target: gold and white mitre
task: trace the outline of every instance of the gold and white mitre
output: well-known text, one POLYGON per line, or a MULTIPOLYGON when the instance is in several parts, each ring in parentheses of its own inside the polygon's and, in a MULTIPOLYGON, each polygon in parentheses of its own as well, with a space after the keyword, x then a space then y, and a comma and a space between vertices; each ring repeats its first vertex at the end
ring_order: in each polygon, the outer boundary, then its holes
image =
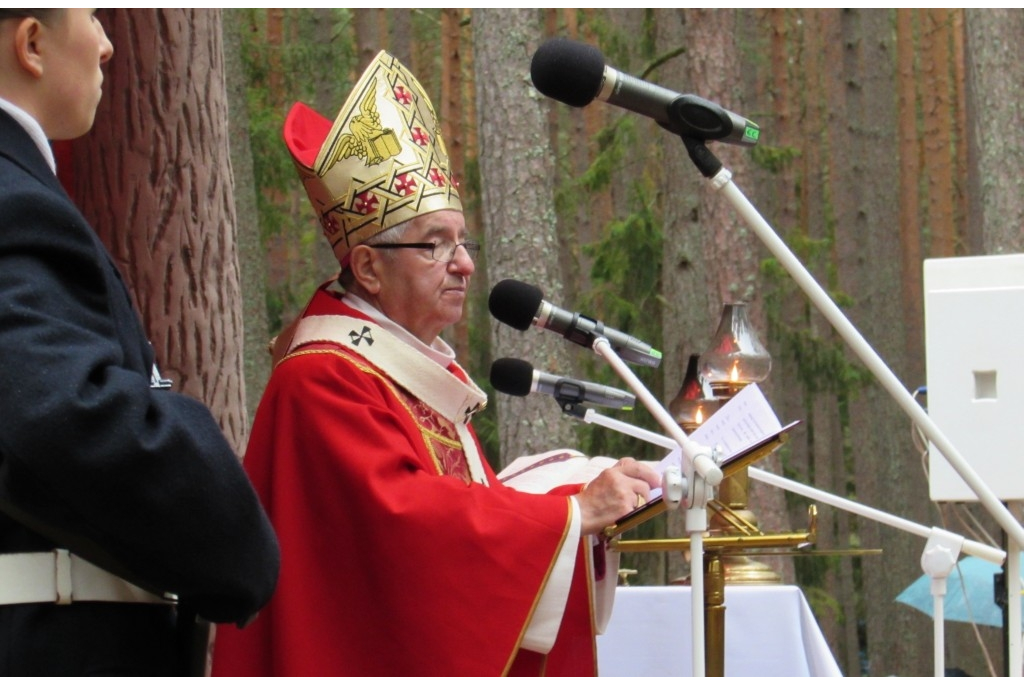
POLYGON ((431 102, 413 74, 393 56, 382 50, 365 70, 333 124, 303 103, 294 104, 284 123, 284 138, 311 202, 339 262, 345 267, 350 249, 377 233, 421 215, 445 209, 462 210, 459 192, 452 178, 448 155, 431 102))

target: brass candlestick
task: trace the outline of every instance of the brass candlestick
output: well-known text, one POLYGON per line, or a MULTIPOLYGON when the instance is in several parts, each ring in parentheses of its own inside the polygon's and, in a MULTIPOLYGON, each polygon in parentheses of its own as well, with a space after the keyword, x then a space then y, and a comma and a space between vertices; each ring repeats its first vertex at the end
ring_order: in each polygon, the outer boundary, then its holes
MULTIPOLYGON (((709 535, 730 537, 762 535, 756 514, 748 508, 749 478, 748 467, 744 466, 731 475, 725 477, 719 485, 715 500, 708 504, 713 513, 709 516, 709 535)), ((778 584, 782 582, 781 576, 768 565, 744 555, 730 554, 724 556, 721 567, 726 585, 755 585, 778 584)))
MULTIPOLYGON (((721 320, 708 350, 700 357, 702 374, 711 388, 713 396, 724 404, 749 383, 763 381, 771 370, 771 357, 760 341, 749 321, 746 305, 742 303, 724 304, 721 320)), ((724 478, 710 507, 714 511, 709 522, 710 535, 745 536, 761 534, 756 515, 748 509, 749 475, 745 467, 724 478)), ((767 565, 744 556, 724 556, 722 566, 726 584, 781 584, 781 577, 767 565)))

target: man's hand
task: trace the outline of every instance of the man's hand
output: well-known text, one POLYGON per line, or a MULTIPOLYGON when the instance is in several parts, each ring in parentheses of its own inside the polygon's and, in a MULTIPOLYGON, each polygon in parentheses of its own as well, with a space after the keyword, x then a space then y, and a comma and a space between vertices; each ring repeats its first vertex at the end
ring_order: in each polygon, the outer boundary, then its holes
POLYGON ((660 487, 660 478, 656 472, 648 466, 640 463, 632 458, 624 457, 614 466, 605 470, 576 496, 582 514, 582 534, 595 534, 612 524, 618 519, 647 501, 652 488, 660 487))

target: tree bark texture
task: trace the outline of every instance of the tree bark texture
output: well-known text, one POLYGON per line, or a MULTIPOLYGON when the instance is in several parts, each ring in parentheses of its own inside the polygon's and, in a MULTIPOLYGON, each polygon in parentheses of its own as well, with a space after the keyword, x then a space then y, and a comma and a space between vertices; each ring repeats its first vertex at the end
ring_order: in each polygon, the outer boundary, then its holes
POLYGON ((243 355, 246 407, 248 417, 253 417, 270 373, 270 358, 267 347, 270 337, 267 314, 267 297, 266 254, 261 235, 252 154, 249 136, 249 118, 246 83, 241 51, 241 35, 248 27, 245 11, 227 9, 223 16, 225 70, 228 100, 231 159, 235 177, 234 194, 237 222, 238 258, 240 273, 244 338, 243 355))
MULTIPOLYGON (((838 15, 826 47, 831 79, 838 86, 829 93, 830 110, 837 115, 828 127, 834 144, 829 165, 836 224, 835 238, 838 285, 851 298, 847 311, 849 318, 899 378, 906 373, 905 321, 899 296, 901 279, 899 232, 894 225, 898 203, 896 170, 890 161, 896 141, 895 54, 894 17, 888 12, 845 10, 838 15)), ((850 444, 843 450, 853 464, 854 485, 859 501, 910 520, 928 520, 927 485, 909 439, 910 422, 888 395, 873 380, 851 396, 849 407, 850 444)), ((920 549, 906 533, 864 520, 857 527, 865 546, 882 548, 885 556, 862 559, 870 675, 879 675, 926 671, 932 650, 925 641, 900 639, 911 632, 915 617, 903 612, 891 612, 891 600, 919 575, 920 549)))
MULTIPOLYGON (((463 203, 468 204, 471 198, 465 179, 466 162, 465 133, 466 128, 463 115, 464 92, 463 87, 462 41, 461 23, 462 10, 455 8, 441 10, 441 78, 440 101, 436 105, 453 175, 460 188, 460 197, 464 194, 463 203)), ((449 336, 449 342, 454 348, 459 359, 468 359, 470 354, 469 323, 472 316, 470 310, 474 303, 471 299, 467 304, 463 318, 453 326, 449 336)), ((481 272, 475 276, 475 281, 486 280, 482 262, 478 267, 481 272)), ((467 216, 467 228, 471 235, 477 235, 469 220, 467 216)))
POLYGON ((965 13, 966 39, 968 138, 969 144, 970 254, 1006 254, 1024 251, 1024 141, 1018 133, 1024 123, 1024 104, 1019 96, 1024 66, 1024 9, 967 9, 965 13))
MULTIPOLYGON (((529 62, 541 39, 541 17, 535 9, 514 10, 474 10, 473 22, 480 146, 480 164, 484 226, 489 280, 492 286, 504 278, 514 278, 540 287, 549 302, 561 303, 563 288, 558 268, 558 227, 554 210, 554 165, 545 134, 546 111, 529 78, 529 62)), ((574 444, 572 423, 548 397, 536 395, 521 398, 498 395, 497 401, 501 432, 501 454, 503 463, 522 455, 574 444)), ((518 357, 549 373, 564 374, 569 367, 567 343, 555 335, 532 328, 524 333, 496 322, 491 325, 493 357, 518 357)))
MULTIPOLYGON (((753 90, 758 100, 750 110, 765 119, 752 198, 816 278, 909 388, 923 384, 921 262, 943 244, 934 234, 963 235, 958 189, 963 187, 957 64, 957 11, 901 11, 895 16, 884 10, 770 10, 765 15, 767 46, 752 40, 750 55, 767 54, 770 67, 753 90)), ((906 419, 887 393, 880 392, 838 336, 785 275, 768 268, 770 312, 769 348, 775 357, 773 404, 780 415, 803 417, 805 427, 792 438, 784 457, 787 471, 818 488, 930 521, 927 492, 906 419)), ((834 560, 800 560, 798 576, 845 673, 856 676, 867 663, 871 673, 930 673, 926 654, 909 655, 902 643, 895 646, 891 625, 917 624, 919 614, 902 611, 897 621, 883 620, 879 602, 859 602, 862 593, 899 593, 898 580, 883 590, 871 571, 872 557, 837 556, 834 560)), ((919 571, 918 552, 905 552, 908 541, 868 527, 865 520, 819 506, 818 548, 839 550, 876 540, 911 578, 919 571)), ((808 502, 791 496, 790 516, 798 528, 808 502)), ((889 562, 878 573, 892 576, 889 562)))
POLYGON ((219 10, 149 9, 111 11, 108 31, 116 51, 106 70, 105 90, 92 133, 75 144, 76 183, 75 194, 86 215, 107 244, 132 289, 163 372, 175 381, 175 389, 195 396, 210 406, 233 445, 240 450, 247 436, 242 365, 243 330, 224 68, 219 10))

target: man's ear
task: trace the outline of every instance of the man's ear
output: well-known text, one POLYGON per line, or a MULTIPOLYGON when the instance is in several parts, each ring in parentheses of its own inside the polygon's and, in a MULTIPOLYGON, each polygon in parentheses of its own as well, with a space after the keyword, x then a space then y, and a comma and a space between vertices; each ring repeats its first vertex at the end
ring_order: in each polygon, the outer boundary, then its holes
POLYGON ((39 49, 39 42, 46 28, 37 18, 27 17, 20 20, 15 31, 14 47, 17 63, 33 77, 38 78, 43 74, 43 62, 42 55, 39 49))
POLYGON ((374 249, 365 245, 356 245, 349 253, 349 267, 356 282, 370 294, 375 296, 380 290, 381 285, 379 274, 380 257, 374 249))

